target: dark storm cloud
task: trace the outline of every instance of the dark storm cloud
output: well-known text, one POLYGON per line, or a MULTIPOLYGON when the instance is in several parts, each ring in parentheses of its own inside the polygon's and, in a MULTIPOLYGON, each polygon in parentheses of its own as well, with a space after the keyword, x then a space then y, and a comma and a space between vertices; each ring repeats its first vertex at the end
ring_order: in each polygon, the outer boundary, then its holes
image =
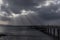
POLYGON ((29 6, 33 6, 36 5, 39 1, 39 3, 44 1, 46 0, 6 0, 10 3, 8 4, 20 6, 26 7, 25 6, 27 7, 29 6))
POLYGON ((58 5, 54 5, 54 6, 45 7, 37 10, 38 11, 38 15, 44 19, 45 20, 51 20, 60 19, 59 13, 56 13, 56 10, 60 8, 56 6, 58 5))
MULTIPOLYGON (((60 23, 59 19, 60 21, 60 12, 55 12, 59 9, 60 9, 60 6, 58 5, 52 5, 50 6, 41 8, 37 10, 38 14, 38 16, 42 18, 43 19, 42 23, 48 25, 48 24, 55 25, 53 24, 58 25, 60 24, 60 23)), ((60 10, 59 10, 59 11, 60 11, 60 10)))
MULTIPOLYGON (((40 4, 45 3, 43 2, 47 0, 6 0, 3 2, 7 1, 9 5, 9 7, 5 8, 2 7, 2 9, 8 13, 10 16, 10 12, 8 11, 11 11, 17 14, 18 12, 19 14, 21 10, 25 9, 26 10, 30 10, 36 12, 35 14, 39 14, 38 15, 39 18, 36 18, 40 20, 40 19, 44 21, 41 21, 43 24, 46 23, 48 24, 54 22, 52 23, 56 23, 57 20, 60 20, 60 13, 58 13, 60 12, 56 13, 57 9, 59 9, 60 5, 55 5, 51 4, 50 6, 44 6, 41 8, 35 8, 35 6, 38 6, 40 4)), ((14 22, 16 21, 18 23, 15 24, 19 23, 21 23, 16 20, 21 20, 19 19, 21 16, 17 18, 16 18, 14 22)), ((8 17, 7 20, 9 20, 8 17)), ((22 17, 24 18, 23 15, 22 17)), ((5 20, 7 19, 2 19, 5 20)), ((31 16, 30 18, 32 18, 31 16)), ((11 17, 11 19, 12 19, 12 18, 11 17)), ((13 20, 14 20, 14 19, 13 18, 13 20)), ((57 21, 57 23, 58 23, 58 22, 57 21)))
POLYGON ((20 11, 20 10, 25 9, 26 10, 30 10, 34 8, 34 6, 39 5, 37 4, 41 2, 41 3, 46 0, 3 0, 4 2, 8 2, 9 6, 10 4, 9 8, 12 12, 17 13, 21 12, 20 11))

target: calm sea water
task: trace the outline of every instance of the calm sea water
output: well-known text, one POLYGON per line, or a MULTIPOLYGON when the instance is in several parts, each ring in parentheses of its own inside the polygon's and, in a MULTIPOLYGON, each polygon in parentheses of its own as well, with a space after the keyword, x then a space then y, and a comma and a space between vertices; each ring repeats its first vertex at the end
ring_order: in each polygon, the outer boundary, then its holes
POLYGON ((4 27, 0 26, 0 33, 4 33, 8 35, 9 36, 1 37, 0 40, 53 40, 53 38, 48 36, 48 35, 45 34, 37 30, 33 29, 32 29, 29 27, 13 27, 7 26, 9 27, 3 26, 4 27))

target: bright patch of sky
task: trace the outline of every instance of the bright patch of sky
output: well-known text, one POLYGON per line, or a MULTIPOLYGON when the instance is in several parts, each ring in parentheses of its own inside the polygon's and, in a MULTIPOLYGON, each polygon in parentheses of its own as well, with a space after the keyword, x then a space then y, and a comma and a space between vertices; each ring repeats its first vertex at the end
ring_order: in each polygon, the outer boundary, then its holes
POLYGON ((11 11, 11 15, 7 17, 11 18, 15 18, 20 16, 21 15, 28 15, 30 13, 34 13, 34 11, 30 11, 29 9, 29 11, 23 10, 21 10, 21 14, 16 14, 12 12, 11 11))
POLYGON ((38 4, 40 5, 36 6, 36 8, 42 8, 43 6, 47 7, 51 5, 51 4, 55 5, 60 4, 60 0, 47 0, 42 4, 38 4))
POLYGON ((29 11, 23 10, 21 11, 21 15, 28 15, 30 13, 34 13, 34 11, 28 10, 29 11))
POLYGON ((35 12, 30 10, 26 11, 27 10, 21 10, 21 13, 20 14, 16 14, 11 11, 10 10, 11 15, 7 15, 9 14, 3 11, 0 13, 0 16, 4 16, 10 18, 15 18, 20 16, 21 15, 28 15, 30 13, 35 13, 35 12))
POLYGON ((3 0, 0 0, 0 5, 3 4, 3 0))

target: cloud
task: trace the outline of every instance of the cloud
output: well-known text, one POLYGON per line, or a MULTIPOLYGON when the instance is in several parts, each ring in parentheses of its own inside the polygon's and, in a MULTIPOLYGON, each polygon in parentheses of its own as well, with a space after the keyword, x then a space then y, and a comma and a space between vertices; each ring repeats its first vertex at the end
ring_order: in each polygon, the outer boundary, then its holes
POLYGON ((4 1, 0 0, 0 4, 3 4, 3 2, 4 1))
MULTIPOLYGON (((21 9, 22 10, 23 9, 27 10, 31 10, 35 7, 34 6, 38 5, 38 3, 41 3, 46 0, 3 0, 5 6, 8 2, 9 8, 8 6, 8 11, 10 8, 11 11, 15 13, 19 13, 21 9)), ((6 9, 6 8, 5 7, 5 9, 6 9)))
POLYGON ((25 21, 26 21, 26 24, 29 24, 29 21, 28 20, 30 20, 30 25, 31 23, 33 24, 32 22, 33 21, 35 25, 37 23, 37 24, 45 24, 46 23, 46 24, 58 24, 58 21, 57 20, 60 20, 60 12, 59 11, 60 11, 60 3, 59 0, 3 0, 4 1, 4 5, 1 5, 1 11, 5 11, 7 15, 5 15, 3 17, 1 17, 2 19, 0 19, 5 21, 7 20, 8 21, 9 20, 11 23, 15 23, 15 24, 25 24, 25 21), (22 22, 19 22, 20 19, 22 22), (36 16, 34 17, 34 16, 36 16), (7 5, 8 4, 8 5, 7 5), (6 5, 7 5, 7 6, 6 5), (32 16, 31 16, 32 15, 32 16), (28 19, 28 20, 27 19, 28 19), (24 21, 25 20, 25 21, 24 21), (27 20, 27 21, 26 20, 27 20), (34 20, 34 21, 33 20, 34 20), (57 21, 57 22, 56 22, 57 21), (52 23, 53 22, 53 23, 52 23))
POLYGON ((57 1, 56 4, 52 4, 49 6, 45 6, 38 8, 37 13, 38 11, 39 18, 40 16, 43 20, 43 22, 42 23, 47 25, 48 24, 55 25, 59 25, 60 21, 59 23, 60 17, 60 13, 58 12, 60 12, 59 8, 60 10, 60 5, 57 0, 55 1, 57 1))

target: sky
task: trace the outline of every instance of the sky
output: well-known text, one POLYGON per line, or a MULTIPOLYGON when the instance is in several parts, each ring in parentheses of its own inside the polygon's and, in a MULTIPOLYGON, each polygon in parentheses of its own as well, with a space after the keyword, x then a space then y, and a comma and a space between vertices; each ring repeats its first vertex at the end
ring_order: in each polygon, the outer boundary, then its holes
MULTIPOLYGON (((1 21, 5 21, 6 22, 8 21, 8 24, 14 24, 14 25, 19 24, 20 25, 21 23, 23 24, 22 22, 24 21, 20 22, 20 20, 26 20, 26 18, 27 16, 30 17, 28 19, 30 19, 31 22, 29 23, 33 25, 33 24, 43 24, 43 25, 48 25, 49 24, 49 25, 60 25, 60 0, 0 0, 0 19, 1 21), (35 16, 36 19, 35 20, 32 17, 31 15, 35 16), (33 20, 34 20, 34 23, 33 20), (30 15, 30 16, 29 15, 30 15), (39 20, 39 21, 38 21, 39 20), (37 21, 37 22, 36 22, 37 21)), ((28 26, 28 20, 26 21, 26 23, 23 23, 26 24, 27 23, 28 26)), ((24 22, 25 22, 25 21, 24 22)))

